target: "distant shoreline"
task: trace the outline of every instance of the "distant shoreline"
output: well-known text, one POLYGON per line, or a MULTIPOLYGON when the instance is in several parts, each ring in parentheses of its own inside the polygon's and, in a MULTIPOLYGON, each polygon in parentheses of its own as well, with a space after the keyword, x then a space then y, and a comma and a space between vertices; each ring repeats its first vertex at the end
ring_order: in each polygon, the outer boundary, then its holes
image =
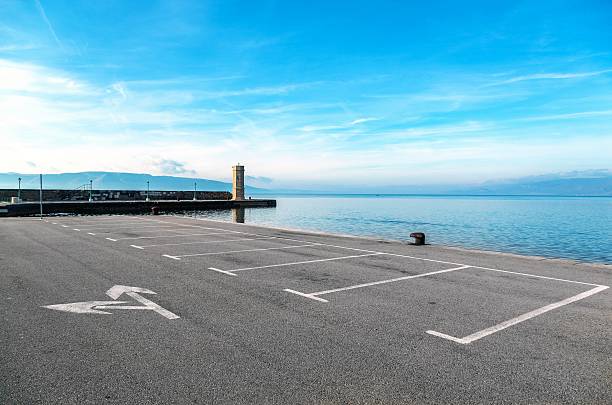
POLYGON ((544 198, 612 198, 612 195, 566 195, 562 194, 552 195, 520 194, 423 194, 417 193, 413 194, 407 193, 399 193, 395 194, 385 193, 277 193, 272 192, 268 193, 251 193, 255 196, 278 196, 289 197, 293 196, 298 197, 331 197, 335 196, 358 197, 511 197, 544 198))

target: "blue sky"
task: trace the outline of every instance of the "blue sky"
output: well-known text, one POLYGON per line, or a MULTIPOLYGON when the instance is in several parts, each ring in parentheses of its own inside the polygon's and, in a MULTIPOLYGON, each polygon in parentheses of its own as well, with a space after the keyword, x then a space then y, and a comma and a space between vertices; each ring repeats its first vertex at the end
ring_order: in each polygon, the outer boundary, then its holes
POLYGON ((228 179, 231 165, 241 161, 260 186, 321 189, 343 185, 358 190, 361 185, 456 184, 575 170, 612 169, 612 3, 608 1, 392 1, 301 1, 112 1, 0 0, 0 171, 67 172, 94 170, 140 172, 228 179))

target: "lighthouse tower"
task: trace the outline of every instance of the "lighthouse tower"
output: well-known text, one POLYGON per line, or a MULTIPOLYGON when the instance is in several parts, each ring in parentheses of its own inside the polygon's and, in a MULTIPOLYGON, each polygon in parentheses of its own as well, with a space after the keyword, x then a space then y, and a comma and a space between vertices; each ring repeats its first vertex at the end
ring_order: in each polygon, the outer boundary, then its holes
POLYGON ((232 200, 245 200, 244 191, 244 166, 239 163, 232 167, 233 176, 232 177, 233 181, 232 186, 232 200))

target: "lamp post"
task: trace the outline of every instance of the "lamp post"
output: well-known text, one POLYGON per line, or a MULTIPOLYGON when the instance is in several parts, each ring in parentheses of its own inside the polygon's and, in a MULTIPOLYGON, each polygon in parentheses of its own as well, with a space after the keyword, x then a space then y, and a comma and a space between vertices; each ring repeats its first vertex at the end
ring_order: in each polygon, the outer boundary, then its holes
POLYGON ((92 192, 93 180, 90 179, 90 186, 89 201, 90 203, 93 199, 92 198, 92 192))
POLYGON ((40 208, 40 218, 42 221, 43 217, 43 179, 42 172, 39 176, 40 184, 39 200, 40 208))
POLYGON ((196 196, 197 192, 197 182, 194 182, 194 193, 193 200, 195 201, 197 200, 196 196))
POLYGON ((147 186, 146 201, 150 201, 149 196, 149 189, 150 183, 151 182, 147 181, 147 186))
POLYGON ((20 186, 22 178, 20 176, 18 179, 18 189, 17 202, 21 202, 21 196, 20 198, 21 192, 21 186, 20 186))

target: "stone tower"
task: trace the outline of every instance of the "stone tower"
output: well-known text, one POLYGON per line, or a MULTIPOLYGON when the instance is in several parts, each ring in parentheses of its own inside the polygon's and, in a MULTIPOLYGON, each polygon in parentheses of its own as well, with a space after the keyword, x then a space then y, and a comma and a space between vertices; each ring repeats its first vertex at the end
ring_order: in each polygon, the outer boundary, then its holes
POLYGON ((244 166, 238 164, 232 167, 233 173, 232 200, 245 200, 244 193, 244 166))

